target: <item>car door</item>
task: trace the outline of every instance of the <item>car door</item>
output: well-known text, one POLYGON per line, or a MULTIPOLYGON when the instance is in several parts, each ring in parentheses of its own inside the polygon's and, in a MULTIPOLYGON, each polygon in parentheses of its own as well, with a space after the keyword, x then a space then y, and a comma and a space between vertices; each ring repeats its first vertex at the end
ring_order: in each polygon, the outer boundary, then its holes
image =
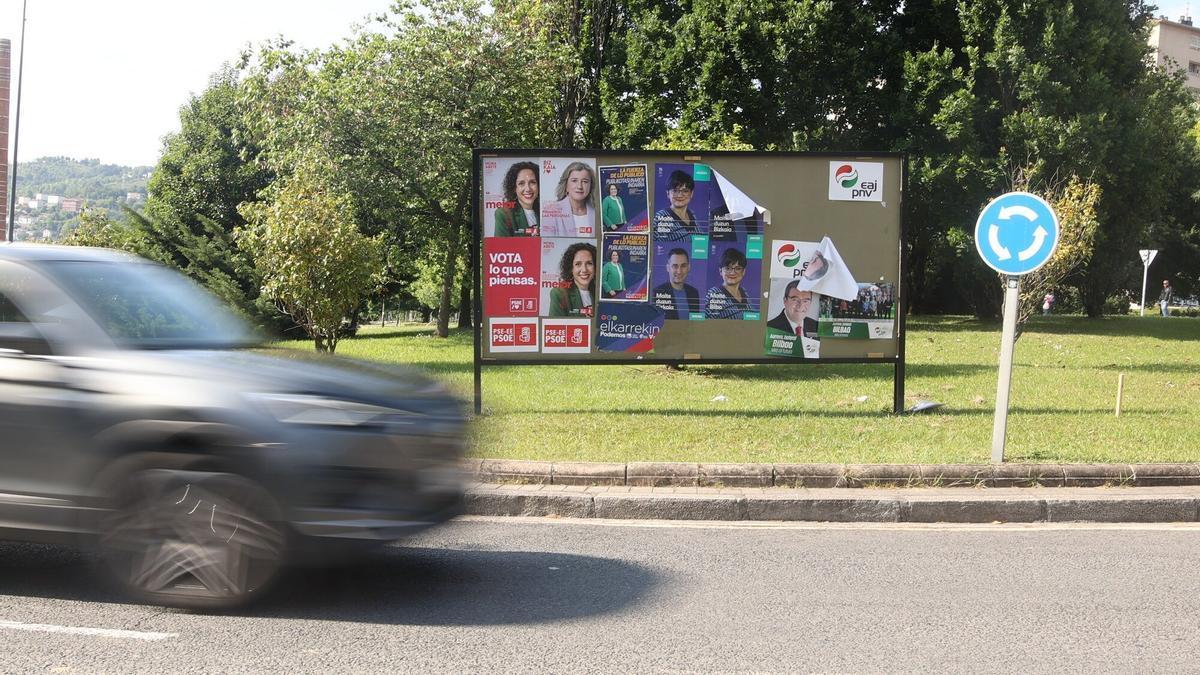
POLYGON ((87 475, 95 471, 95 458, 85 457, 95 412, 88 407, 93 394, 74 385, 74 367, 64 366, 64 356, 46 336, 47 319, 35 296, 46 296, 46 280, 8 261, 0 263, 0 528, 37 528, 50 531, 73 529, 78 498, 85 494, 87 475))

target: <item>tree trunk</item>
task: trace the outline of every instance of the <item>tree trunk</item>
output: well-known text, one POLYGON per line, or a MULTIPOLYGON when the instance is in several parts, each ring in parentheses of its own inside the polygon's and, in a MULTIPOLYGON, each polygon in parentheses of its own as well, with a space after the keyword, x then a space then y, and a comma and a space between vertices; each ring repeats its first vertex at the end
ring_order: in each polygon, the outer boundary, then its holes
POLYGON ((442 281, 441 296, 439 302, 436 336, 444 338, 448 337, 451 308, 453 284, 457 271, 457 267, 461 229, 460 221, 456 217, 450 221, 450 230, 442 281))
POLYGON ((469 329, 473 327, 472 318, 473 314, 471 274, 469 265, 464 271, 464 278, 460 286, 459 310, 458 325, 459 329, 469 329))

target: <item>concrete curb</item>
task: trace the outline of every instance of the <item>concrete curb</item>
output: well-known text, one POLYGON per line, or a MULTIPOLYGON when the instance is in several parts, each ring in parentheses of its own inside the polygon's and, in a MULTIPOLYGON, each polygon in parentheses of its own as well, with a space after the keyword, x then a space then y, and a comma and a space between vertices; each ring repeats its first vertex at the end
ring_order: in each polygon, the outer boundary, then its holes
POLYGON ((939 465, 845 464, 770 464, 653 462, 603 463, 475 459, 466 461, 465 469, 474 480, 484 483, 511 483, 533 485, 665 487, 852 488, 891 487, 957 488, 1052 487, 1101 487, 1200 486, 1200 464, 953 464, 939 465))
POLYGON ((472 515, 661 520, 858 522, 867 523, 908 523, 1157 522, 1200 522, 1200 487, 1146 487, 1137 489, 1057 488, 1005 488, 966 490, 954 488, 893 489, 865 488, 857 491, 834 488, 677 488, 663 487, 523 485, 490 483, 472 485, 466 494, 466 513, 472 515))

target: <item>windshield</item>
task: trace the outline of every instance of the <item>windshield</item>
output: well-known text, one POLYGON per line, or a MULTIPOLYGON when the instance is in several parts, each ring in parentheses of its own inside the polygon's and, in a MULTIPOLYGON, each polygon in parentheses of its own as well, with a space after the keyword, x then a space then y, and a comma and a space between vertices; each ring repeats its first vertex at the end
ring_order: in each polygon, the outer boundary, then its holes
POLYGON ((206 291, 183 275, 156 264, 94 261, 49 261, 44 264, 119 346, 144 349, 237 347, 256 342, 245 325, 206 291))

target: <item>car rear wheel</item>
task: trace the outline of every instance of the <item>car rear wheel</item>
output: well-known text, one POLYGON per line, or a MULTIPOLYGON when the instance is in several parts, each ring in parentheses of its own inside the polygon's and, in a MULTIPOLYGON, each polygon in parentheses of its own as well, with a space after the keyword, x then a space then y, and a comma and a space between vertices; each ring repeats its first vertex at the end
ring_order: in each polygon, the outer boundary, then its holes
POLYGON ((252 481, 233 474, 158 469, 140 471, 130 476, 116 496, 114 507, 102 528, 101 547, 109 569, 124 586, 145 602, 189 608, 228 608, 242 605, 262 595, 280 573, 287 543, 278 508, 266 491, 252 481))

